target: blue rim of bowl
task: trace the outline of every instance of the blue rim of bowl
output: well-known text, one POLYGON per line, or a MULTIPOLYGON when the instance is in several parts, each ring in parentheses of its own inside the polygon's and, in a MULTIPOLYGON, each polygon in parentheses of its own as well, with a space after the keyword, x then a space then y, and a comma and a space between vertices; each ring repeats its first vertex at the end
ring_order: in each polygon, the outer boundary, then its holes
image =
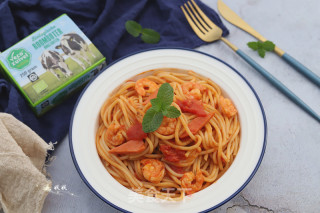
POLYGON ((201 212, 208 212, 213 210, 223 205, 229 201, 242 191, 251 180, 257 171, 262 161, 265 152, 267 140, 266 135, 267 137, 267 122, 265 114, 264 109, 260 100, 260 99, 255 91, 248 81, 234 68, 230 65, 220 59, 216 57, 200 51, 192 49, 187 48, 173 47, 168 48, 166 47, 159 47, 157 48, 152 48, 135 52, 122 57, 114 61, 108 65, 104 70, 99 72, 86 86, 83 90, 78 98, 73 110, 70 123, 69 132, 69 147, 73 162, 81 178, 93 193, 103 201, 114 208, 120 211, 125 212, 130 212, 112 203, 106 199, 95 190, 86 179, 81 170, 78 164, 74 154, 72 139, 72 126, 75 112, 80 101, 83 95, 94 80, 102 73, 108 69, 108 68, 122 60, 129 57, 140 53, 157 50, 184 50, 198 53, 204 55, 208 56, 222 63, 230 68, 242 78, 246 83, 254 94, 259 104, 263 118, 264 124, 264 138, 263 147, 260 155, 259 160, 255 168, 249 177, 243 185, 235 192, 226 199, 218 204, 201 212))

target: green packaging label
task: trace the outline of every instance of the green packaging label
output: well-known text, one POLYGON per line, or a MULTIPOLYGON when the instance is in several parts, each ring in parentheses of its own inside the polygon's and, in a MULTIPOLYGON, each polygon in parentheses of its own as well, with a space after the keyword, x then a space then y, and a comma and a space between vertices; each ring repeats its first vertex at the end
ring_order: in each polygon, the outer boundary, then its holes
POLYGON ((31 53, 22 48, 18 48, 20 49, 15 49, 11 50, 6 59, 8 63, 9 67, 14 69, 21 70, 30 65, 31 57, 31 53))
MULTIPOLYGON (((3 52, 0 56, 0 63, 5 73, 16 85, 21 92, 26 98, 32 107, 37 107, 36 111, 38 114, 55 104, 54 97, 59 96, 59 100, 71 92, 69 90, 69 85, 73 85, 74 82, 80 82, 75 89, 82 86, 85 82, 77 81, 91 71, 99 67, 98 72, 104 67, 100 65, 105 61, 104 57, 91 41, 67 15, 62 15, 3 52)), ((90 73, 89 78, 94 77, 90 73)))

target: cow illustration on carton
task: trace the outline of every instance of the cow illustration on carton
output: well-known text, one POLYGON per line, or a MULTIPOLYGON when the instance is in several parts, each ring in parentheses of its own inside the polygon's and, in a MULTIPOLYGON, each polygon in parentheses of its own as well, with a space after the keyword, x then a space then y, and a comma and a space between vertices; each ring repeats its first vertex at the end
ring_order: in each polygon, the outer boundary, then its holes
POLYGON ((87 68, 83 62, 84 60, 90 67, 92 64, 90 60, 86 54, 90 54, 94 60, 96 57, 89 49, 88 45, 83 38, 74 32, 62 35, 59 45, 54 48, 60 49, 64 52, 61 54, 54 50, 45 50, 42 54, 40 58, 41 63, 44 69, 51 72, 59 81, 62 77, 57 73, 57 69, 61 70, 62 74, 66 77, 70 77, 73 73, 69 68, 67 62, 66 64, 63 55, 68 56, 75 62, 84 70, 87 68))
POLYGON ((83 60, 91 66, 92 64, 90 60, 87 55, 87 53, 91 55, 93 58, 97 58, 96 57, 89 49, 88 45, 83 38, 81 38, 78 34, 74 33, 70 33, 63 35, 60 40, 60 45, 56 46, 56 49, 61 49, 64 53, 66 55, 70 57, 84 69, 86 69, 86 68, 85 64, 81 61, 81 59, 83 60))
POLYGON ((56 69, 60 69, 63 74, 67 77, 71 76, 73 74, 71 70, 70 70, 68 66, 65 62, 64 58, 56 51, 50 50, 45 50, 40 57, 41 65, 42 63, 43 68, 50 72, 59 80, 61 79, 60 75, 56 72, 56 69))
POLYGON ((68 97, 76 91, 80 89, 102 69, 105 67, 106 59, 92 42, 66 14, 63 14, 46 25, 42 27, 17 43, 0 54, 0 72, 10 80, 19 90, 33 110, 35 114, 39 116, 45 113, 68 97))

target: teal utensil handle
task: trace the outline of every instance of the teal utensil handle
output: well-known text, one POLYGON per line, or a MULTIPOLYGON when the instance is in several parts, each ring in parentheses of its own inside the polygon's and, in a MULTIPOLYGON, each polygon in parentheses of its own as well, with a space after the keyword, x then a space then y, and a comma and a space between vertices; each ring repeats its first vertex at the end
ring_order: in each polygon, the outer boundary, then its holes
POLYGON ((296 69, 301 73, 304 75, 314 83, 318 86, 320 87, 320 77, 318 76, 310 70, 295 59, 293 57, 286 53, 285 52, 282 56, 282 58, 296 69))
POLYGON ((320 122, 320 116, 314 111, 298 97, 292 92, 283 84, 271 74, 242 51, 240 49, 236 50, 237 54, 254 68, 261 74, 273 85, 290 99, 313 117, 319 122, 320 122))

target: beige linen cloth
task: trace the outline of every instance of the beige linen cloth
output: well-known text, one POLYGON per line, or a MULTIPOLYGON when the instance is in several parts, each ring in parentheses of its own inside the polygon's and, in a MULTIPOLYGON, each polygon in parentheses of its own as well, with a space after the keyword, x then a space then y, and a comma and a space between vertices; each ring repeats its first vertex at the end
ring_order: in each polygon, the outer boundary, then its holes
POLYGON ((47 154, 47 150, 52 148, 52 145, 48 145, 47 143, 28 127, 9 114, 4 113, 0 113, 0 205, 5 213, 34 213, 41 212, 44 201, 48 193, 51 189, 51 181, 46 178, 44 166, 47 154))

